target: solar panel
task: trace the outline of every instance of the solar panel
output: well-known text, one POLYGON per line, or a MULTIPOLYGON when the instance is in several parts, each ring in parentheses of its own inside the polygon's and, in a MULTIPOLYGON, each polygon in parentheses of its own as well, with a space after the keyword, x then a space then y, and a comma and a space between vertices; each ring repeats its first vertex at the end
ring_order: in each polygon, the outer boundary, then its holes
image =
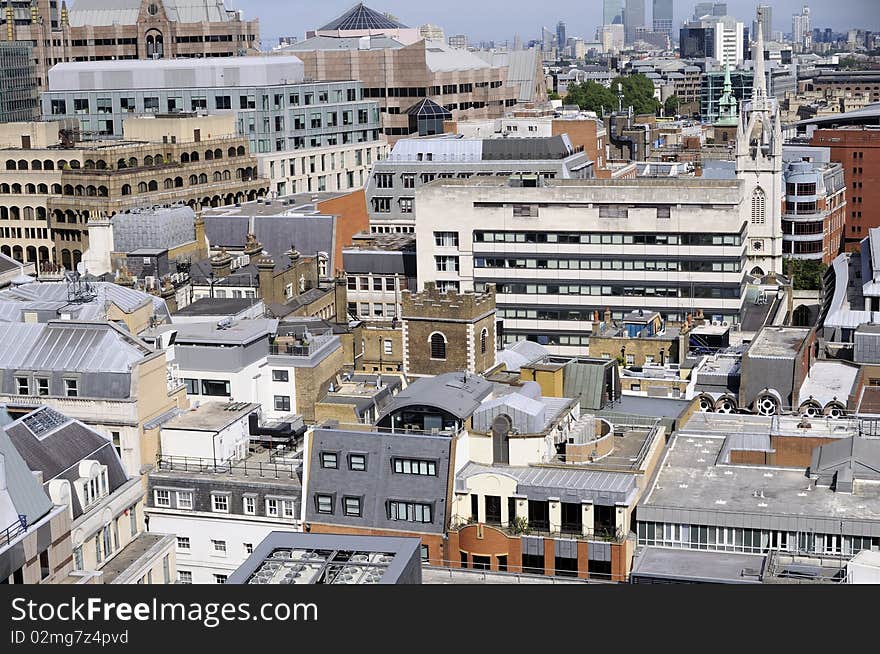
POLYGON ((42 408, 27 415, 21 419, 22 423, 38 438, 69 422, 69 418, 58 412, 48 407, 42 407, 42 408))

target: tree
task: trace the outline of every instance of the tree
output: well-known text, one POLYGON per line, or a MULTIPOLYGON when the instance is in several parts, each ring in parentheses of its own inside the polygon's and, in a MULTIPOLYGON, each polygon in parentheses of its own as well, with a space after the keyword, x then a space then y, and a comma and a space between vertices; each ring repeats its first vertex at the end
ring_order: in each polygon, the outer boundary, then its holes
POLYGON ((660 103, 654 96, 654 85, 644 74, 635 74, 634 75, 618 76, 611 83, 611 91, 616 95, 619 83, 624 96, 623 108, 632 106, 635 114, 656 114, 660 108, 660 103))
POLYGON ((669 96, 664 103, 664 116, 673 116, 677 115, 680 105, 680 101, 677 95, 673 94, 674 95, 669 96))
POLYGON ((585 83, 570 85, 568 94, 565 98, 564 103, 568 105, 577 105, 583 110, 596 112, 598 115, 602 115, 603 111, 610 111, 617 107, 617 100, 615 96, 611 91, 600 84, 592 81, 586 81, 585 83))
POLYGON ((806 260, 789 258, 784 261, 784 270, 786 275, 792 279, 794 290, 818 290, 821 288, 822 278, 827 266, 820 261, 814 260, 806 260))
POLYGON ((558 92, 552 91, 548 93, 548 99, 551 100, 557 100, 561 99, 561 97, 558 92))

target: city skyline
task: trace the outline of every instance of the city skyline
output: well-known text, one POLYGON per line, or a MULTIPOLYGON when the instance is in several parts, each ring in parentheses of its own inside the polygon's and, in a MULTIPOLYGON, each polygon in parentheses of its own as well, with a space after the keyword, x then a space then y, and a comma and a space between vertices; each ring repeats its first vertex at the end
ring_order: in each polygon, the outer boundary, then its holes
MULTIPOLYGON (((449 34, 465 34, 473 41, 512 41, 515 33, 525 42, 540 39, 542 26, 554 31, 558 21, 566 22, 568 36, 591 40, 602 21, 602 2, 587 6, 568 0, 523 7, 514 16, 505 11, 509 4, 498 0, 487 0, 477 6, 458 0, 449 0, 441 15, 434 4, 407 2, 403 0, 377 0, 365 4, 376 10, 393 14, 404 24, 415 27, 428 23, 440 25, 449 34)), ((261 22, 261 37, 266 46, 283 36, 303 37, 307 30, 317 28, 346 11, 354 4, 351 0, 331 0, 323 3, 298 7, 295 13, 282 4, 268 0, 235 0, 232 4, 235 9, 243 10, 246 18, 259 18, 261 22)), ((791 31, 791 18, 805 4, 810 6, 813 27, 830 28, 838 32, 854 29, 880 30, 880 17, 871 22, 873 0, 842 0, 832 6, 807 3, 800 0, 782 0, 773 4, 773 29, 786 33, 791 31)), ((729 0, 728 11, 749 26, 753 20, 758 3, 751 0, 729 0)), ((692 15, 695 2, 674 0, 673 34, 692 15)), ((646 2, 646 22, 651 23, 651 2, 646 2)))

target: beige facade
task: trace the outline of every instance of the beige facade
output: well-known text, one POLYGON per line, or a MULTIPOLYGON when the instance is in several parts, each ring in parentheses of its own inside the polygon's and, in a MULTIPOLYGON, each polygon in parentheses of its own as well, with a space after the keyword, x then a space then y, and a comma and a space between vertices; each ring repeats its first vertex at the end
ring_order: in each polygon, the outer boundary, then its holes
POLYGON ((178 0, 142 0, 136 14, 124 8, 118 9, 111 6, 80 10, 74 0, 69 10, 65 3, 54 0, 35 0, 31 7, 6 5, 0 15, 0 40, 29 42, 34 44, 34 54, 40 90, 47 90, 48 69, 58 63, 72 61, 232 56, 254 54, 259 46, 259 21, 243 21, 239 13, 227 11, 222 4, 204 3, 204 10, 196 3, 183 3, 178 0))
POLYGON ((0 251, 17 260, 39 263, 41 273, 58 272, 57 266, 72 270, 89 247, 88 232, 90 223, 105 225, 119 210, 183 202, 195 208, 227 205, 264 196, 269 185, 258 176, 256 159, 249 154, 247 138, 236 136, 231 117, 181 117, 177 118, 133 118, 126 122, 126 134, 133 140, 100 142, 63 142, 59 148, 60 131, 67 127, 68 121, 6 124, 0 131, 0 251))

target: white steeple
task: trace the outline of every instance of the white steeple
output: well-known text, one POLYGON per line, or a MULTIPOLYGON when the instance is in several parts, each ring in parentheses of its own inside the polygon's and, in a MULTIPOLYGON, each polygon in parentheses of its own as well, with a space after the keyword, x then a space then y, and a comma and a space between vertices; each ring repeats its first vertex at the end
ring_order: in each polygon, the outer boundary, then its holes
POLYGON ((764 45, 762 25, 764 8, 759 5, 757 9, 757 30, 756 41, 752 51, 752 56, 754 64, 754 78, 753 83, 752 106, 752 110, 766 110, 766 104, 767 94, 764 61, 764 45))

